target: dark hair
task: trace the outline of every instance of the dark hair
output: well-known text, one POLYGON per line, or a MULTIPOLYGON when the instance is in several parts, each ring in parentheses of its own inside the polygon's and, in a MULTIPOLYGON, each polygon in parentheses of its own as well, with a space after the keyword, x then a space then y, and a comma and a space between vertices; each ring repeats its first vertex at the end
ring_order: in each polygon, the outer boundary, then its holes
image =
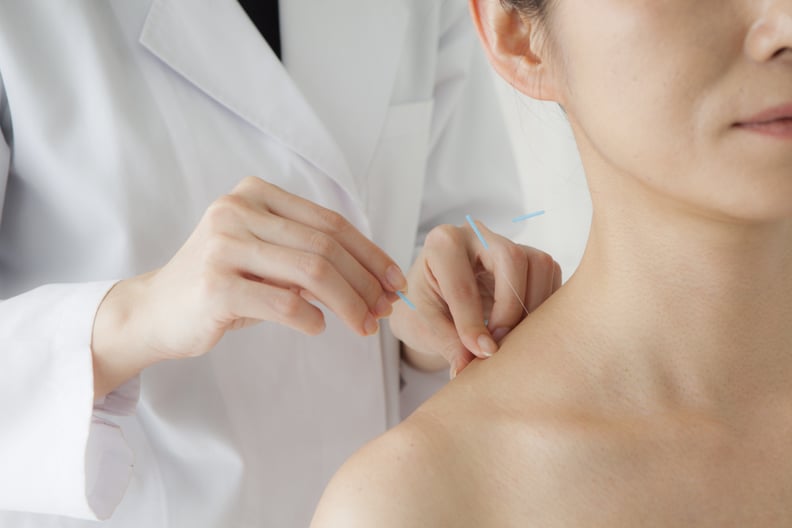
POLYGON ((550 0, 501 0, 501 3, 506 7, 516 9, 529 16, 538 17, 542 18, 546 13, 549 1, 550 0))

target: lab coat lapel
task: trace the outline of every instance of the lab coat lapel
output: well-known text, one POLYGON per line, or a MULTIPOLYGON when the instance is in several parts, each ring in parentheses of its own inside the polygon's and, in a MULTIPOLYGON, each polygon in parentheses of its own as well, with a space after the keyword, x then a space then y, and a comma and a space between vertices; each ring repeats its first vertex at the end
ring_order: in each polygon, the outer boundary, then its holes
POLYGON ((313 111, 281 64, 237 2, 210 0, 154 0, 140 35, 140 43, 167 65, 226 108, 306 159, 337 182, 359 207, 361 202, 359 191, 343 154, 323 124, 313 111))
POLYGON ((288 70, 313 108, 330 131, 343 152, 354 177, 365 187, 364 181, 386 117, 405 39, 408 17, 407 6, 403 0, 290 0, 282 3, 284 60, 288 70))

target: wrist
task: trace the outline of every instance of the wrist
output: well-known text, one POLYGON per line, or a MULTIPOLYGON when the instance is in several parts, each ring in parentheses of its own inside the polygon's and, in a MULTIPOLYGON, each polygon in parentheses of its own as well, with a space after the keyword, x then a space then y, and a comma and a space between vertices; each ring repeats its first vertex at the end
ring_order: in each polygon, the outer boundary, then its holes
POLYGON ((101 398, 140 373, 143 369, 161 360, 146 344, 141 315, 148 313, 144 301, 148 274, 117 282, 108 292, 99 307, 95 316, 91 344, 93 364, 95 399, 101 398))

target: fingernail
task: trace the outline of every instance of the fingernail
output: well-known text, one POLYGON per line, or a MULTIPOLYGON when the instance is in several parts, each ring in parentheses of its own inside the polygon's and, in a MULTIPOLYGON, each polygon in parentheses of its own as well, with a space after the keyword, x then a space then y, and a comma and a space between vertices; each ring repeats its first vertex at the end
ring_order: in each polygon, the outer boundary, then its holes
POLYGON ((378 300, 375 306, 375 315, 378 317, 385 317, 389 315, 392 311, 392 305, 387 296, 383 294, 378 300))
POLYGON ((492 332, 492 336, 495 341, 499 343, 509 332, 509 328, 497 328, 492 332))
POLYGON ((402 272, 397 266, 392 265, 387 268, 386 273, 386 278, 391 287, 396 291, 404 289, 407 285, 407 281, 402 272))
POLYGON ((482 334, 478 339, 477 342, 480 352, 486 357, 491 357, 498 349, 497 345, 489 335, 482 334))
POLYGON ((366 335, 371 335, 375 334, 378 330, 379 326, 376 320, 372 314, 368 314, 364 323, 364 328, 366 335))
POLYGON ((449 373, 450 380, 452 380, 456 378, 458 374, 458 364, 456 360, 451 363, 451 365, 449 373))

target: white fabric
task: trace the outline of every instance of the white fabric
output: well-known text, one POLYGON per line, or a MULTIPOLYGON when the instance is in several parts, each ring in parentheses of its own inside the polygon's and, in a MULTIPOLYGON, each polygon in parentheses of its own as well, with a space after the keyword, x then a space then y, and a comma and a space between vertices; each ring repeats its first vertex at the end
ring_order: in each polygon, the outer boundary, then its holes
POLYGON ((0 163, 0 395, 0 511, 0 527, 93 527, 89 519, 111 515, 109 527, 305 527, 328 479, 350 453, 399 419, 398 343, 386 330, 378 337, 359 339, 330 315, 325 335, 313 339, 269 323, 228 335, 205 357, 157 365, 92 407, 91 330, 95 310, 113 281, 162 266, 185 240, 208 205, 247 175, 257 175, 343 214, 407 268, 416 243, 437 222, 461 223, 467 212, 495 226, 521 212, 516 175, 491 82, 475 43, 464 0, 291 0, 282 3, 283 67, 233 0, 73 1, 30 0, 0 3, 0 73, 2 77, 0 163))

